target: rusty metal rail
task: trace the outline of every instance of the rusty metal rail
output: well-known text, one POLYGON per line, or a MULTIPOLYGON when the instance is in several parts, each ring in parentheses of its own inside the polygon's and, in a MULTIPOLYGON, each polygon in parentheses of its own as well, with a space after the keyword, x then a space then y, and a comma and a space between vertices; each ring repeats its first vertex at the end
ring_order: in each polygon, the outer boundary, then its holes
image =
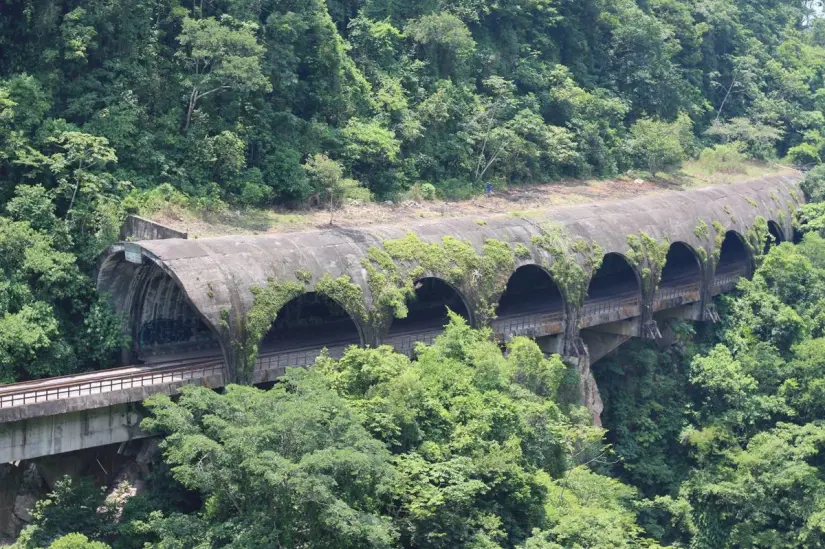
POLYGON ((692 284, 672 287, 660 288, 657 292, 656 301, 661 302, 685 296, 700 291, 700 283, 694 283, 692 284))
MULTIPOLYGON (((213 378, 212 383, 215 387, 222 386, 225 380, 225 364, 222 358, 216 357, 212 359, 199 358, 149 366, 135 366, 18 383, 0 387, 0 408, 8 408, 51 401, 137 388, 184 382, 196 382, 205 378, 213 378)), ((269 380, 280 375, 289 367, 301 367, 313 364, 321 351, 320 347, 265 353, 257 359, 255 372, 269 380)), ((563 320, 563 311, 506 318, 494 321, 495 333, 518 333, 563 320)), ((403 334, 390 338, 387 342, 400 352, 411 355, 417 342, 431 344, 443 330, 439 329, 403 334)), ((640 306, 639 296, 621 299, 600 301, 583 306, 582 317, 591 316, 640 306)), ((330 357, 337 358, 341 357, 349 344, 340 344, 326 348, 330 357)), ((733 282, 741 275, 737 272, 718 276, 716 284, 733 282)), ((696 284, 667 290, 674 296, 695 291, 696 284)))
POLYGON ((632 297, 619 300, 604 300, 589 304, 585 304, 582 308, 581 315, 583 318, 602 314, 619 310, 626 308, 639 307, 641 297, 637 296, 632 297))
POLYGON ((510 332, 517 333, 554 323, 561 322, 565 316, 562 310, 550 313, 539 313, 528 315, 497 319, 493 321, 493 329, 496 334, 501 334, 510 332))
POLYGON ((190 381, 216 375, 222 376, 219 384, 223 385, 224 364, 221 359, 205 363, 182 365, 128 373, 113 371, 107 375, 83 380, 67 380, 62 383, 51 384, 40 388, 24 387, 16 388, 14 384, 2 387, 0 393, 0 409, 83 396, 184 381, 190 381))
POLYGON ((740 272, 725 273, 716 276, 714 280, 714 286, 717 288, 731 284, 735 283, 741 278, 745 277, 746 274, 744 270, 740 272))

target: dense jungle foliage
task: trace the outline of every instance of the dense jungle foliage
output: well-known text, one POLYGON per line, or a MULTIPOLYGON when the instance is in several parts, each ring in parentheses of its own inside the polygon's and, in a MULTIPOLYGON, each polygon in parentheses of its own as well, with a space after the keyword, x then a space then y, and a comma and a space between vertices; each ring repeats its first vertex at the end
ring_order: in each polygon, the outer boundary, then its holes
POLYGON ((95 294, 91 274, 96 256, 115 239, 124 212, 146 212, 170 204, 202 212, 282 205, 333 207, 345 200, 459 197, 479 192, 488 182, 501 186, 566 177, 603 177, 633 169, 655 174, 695 155, 721 169, 744 158, 769 159, 787 157, 801 166, 817 163, 825 154, 825 23, 815 0, 422 0, 216 0, 182 3, 175 0, 4 0, 0 5, 0 319, 0 383, 110 366, 122 342, 115 318, 95 294))
MULTIPOLYGON (((403 195, 463 197, 480 191, 487 182, 502 186, 567 177, 606 177, 632 169, 656 174, 696 155, 717 166, 744 157, 814 166, 825 158, 825 24, 812 0, 328 0, 215 0, 180 4, 175 0, 2 0, 0 12, 0 383, 109 366, 123 343, 118 319, 95 292, 91 276, 96 256, 115 239, 123 215, 169 200, 197 209, 319 205, 347 199, 394 199, 403 195)), ((39 506, 17 545, 19 549, 240 548, 650 548, 821 547, 825 541, 825 205, 804 207, 801 245, 782 244, 769 253, 753 279, 718 304, 724 321, 715 327, 676 324, 677 345, 664 350, 637 341, 595 367, 606 405, 604 430, 592 426, 588 413, 574 405, 577 381, 557 358, 547 359, 531 341, 517 338, 506 352, 458 320, 413 362, 386 349, 352 350, 341 360, 322 359, 311 371, 294 371, 271 391, 232 386, 223 395, 192 387, 178 401, 150 398, 148 427, 163 435, 163 459, 154 465, 148 491, 129 499, 109 499, 89 482, 65 480, 39 506)), ((816 168, 806 183, 808 198, 825 199, 825 169, 816 168)))
POLYGON ((143 426, 162 435, 162 458, 154 466, 149 490, 131 498, 108 496, 85 481, 63 480, 49 499, 41 501, 15 549, 250 548, 574 548, 816 548, 825 545, 825 239, 821 231, 823 204, 803 208, 804 241, 773 247, 751 280, 741 280, 736 293, 719 299, 723 322, 710 326, 675 323, 676 344, 664 349, 639 341, 596 364, 597 379, 606 402, 605 429, 593 426, 588 411, 577 406, 577 378, 557 357, 547 358, 531 339, 515 338, 504 353, 487 331, 471 329, 456 315, 446 332, 413 361, 386 348, 349 350, 341 360, 322 357, 311 370, 296 369, 269 391, 234 385, 221 394, 190 386, 177 401, 158 395, 145 402, 151 414, 143 426))

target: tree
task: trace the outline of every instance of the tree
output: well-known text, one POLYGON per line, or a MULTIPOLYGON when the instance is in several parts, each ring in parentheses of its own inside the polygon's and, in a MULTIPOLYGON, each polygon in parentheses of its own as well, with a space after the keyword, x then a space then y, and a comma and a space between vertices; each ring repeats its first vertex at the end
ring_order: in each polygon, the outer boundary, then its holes
POLYGON ((343 166, 339 162, 329 159, 326 155, 318 154, 309 158, 303 166, 316 191, 318 202, 326 205, 330 215, 329 225, 333 224, 335 212, 346 199, 358 199, 368 201, 370 197, 368 190, 363 188, 357 180, 343 177, 343 166))
POLYGON ((219 21, 212 17, 196 20, 188 17, 184 19, 181 33, 178 38, 181 48, 175 55, 183 64, 187 71, 183 81, 189 91, 183 130, 188 131, 194 113, 200 100, 207 96, 227 90, 233 90, 245 93, 255 91, 271 92, 271 85, 263 73, 261 64, 266 48, 259 44, 256 37, 257 25, 245 22, 239 23, 226 15, 219 21))
POLYGON ((159 547, 174 547, 176 543, 195 544, 218 538, 235 547, 392 547, 397 536, 392 524, 379 513, 386 501, 395 475, 388 451, 362 427, 359 415, 331 390, 328 382, 316 372, 296 371, 270 391, 234 386, 227 389, 225 396, 195 387, 185 388, 178 402, 157 395, 146 401, 153 415, 142 424, 149 430, 167 435, 161 446, 175 478, 187 488, 200 492, 206 505, 195 515, 174 514, 151 519, 159 547))
POLYGON ((689 118, 683 115, 677 121, 670 123, 652 119, 642 119, 634 123, 631 129, 631 138, 628 144, 631 154, 636 160, 636 165, 647 169, 655 176, 659 171, 680 165, 686 156, 686 149, 690 133, 691 122, 689 118))

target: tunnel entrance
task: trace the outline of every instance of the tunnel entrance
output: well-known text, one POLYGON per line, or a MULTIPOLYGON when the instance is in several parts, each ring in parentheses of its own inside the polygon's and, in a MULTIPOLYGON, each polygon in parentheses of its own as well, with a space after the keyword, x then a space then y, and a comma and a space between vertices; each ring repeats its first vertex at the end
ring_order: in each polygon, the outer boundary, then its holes
POLYGON ((198 351, 219 352, 219 344, 215 335, 192 306, 177 282, 154 263, 141 265, 136 275, 137 285, 135 296, 135 305, 132 309, 133 318, 132 331, 133 349, 139 360, 146 361, 157 361, 159 357, 190 354, 199 355, 198 351))
POLYGON ((458 292, 451 285, 440 279, 432 277, 427 277, 415 282, 415 296, 407 301, 408 311, 407 317, 403 319, 395 319, 390 327, 389 334, 391 336, 441 330, 448 322, 447 308, 467 319, 470 323, 470 316, 464 300, 458 292))
POLYGON ((550 276, 545 270, 536 265, 526 265, 517 269, 509 279, 504 293, 500 299, 496 313, 499 318, 545 313, 563 312, 563 300, 559 289, 550 276))
POLYGON ((357 325, 341 305, 324 294, 316 292, 308 292, 288 302, 279 312, 270 330, 264 337, 260 345, 260 353, 318 349, 361 344, 361 336, 357 325))
POLYGON ((734 231, 728 231, 725 236, 721 249, 719 262, 716 268, 716 274, 719 275, 735 273, 739 273, 743 276, 748 276, 750 269, 750 256, 745 246, 744 241, 740 235, 734 231))
POLYGON ((768 226, 769 234, 766 240, 763 252, 768 253, 771 247, 781 244, 784 240, 781 229, 777 223, 773 221, 769 221, 768 226))
POLYGON ((660 281, 660 288, 668 288, 686 286, 694 283, 701 282, 701 266, 697 256, 689 246, 681 242, 675 242, 669 248, 660 281))
POLYGON ((593 276, 589 285, 585 305, 591 304, 602 301, 608 301, 641 295, 639 281, 634 270, 626 259, 621 254, 609 253, 604 256, 602 264, 593 276))

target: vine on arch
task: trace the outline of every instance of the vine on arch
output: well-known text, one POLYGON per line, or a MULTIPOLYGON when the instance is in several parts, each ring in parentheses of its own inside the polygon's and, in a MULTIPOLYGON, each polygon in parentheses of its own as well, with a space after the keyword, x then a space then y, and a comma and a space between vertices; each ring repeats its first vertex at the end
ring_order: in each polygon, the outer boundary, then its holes
POLYGON ((765 243, 768 238, 774 239, 770 233, 768 221, 762 216, 755 217, 752 225, 745 235, 745 242, 751 253, 757 267, 762 261, 764 254, 765 243))
POLYGON ((542 234, 533 236, 533 244, 549 253, 553 261, 549 265, 545 265, 566 301, 574 308, 579 309, 583 304, 591 277, 601 264, 603 257, 603 249, 598 245, 580 238, 572 241, 568 234, 560 227, 545 224, 542 228, 542 234), (581 258, 582 262, 577 261, 581 258))
POLYGON ((362 263, 366 271, 373 304, 367 320, 379 330, 388 328, 393 318, 404 318, 408 315, 407 299, 414 294, 414 282, 428 274, 440 277, 450 284, 462 288, 480 324, 486 324, 494 317, 498 298, 504 291, 510 275, 515 267, 516 251, 503 241, 487 239, 480 254, 468 241, 449 236, 443 237, 440 243, 427 243, 411 232, 401 238, 383 241, 383 249, 370 248, 362 263))
POLYGON ((640 273, 644 292, 654 292, 658 288, 661 278, 662 271, 665 265, 670 243, 666 238, 662 244, 642 231, 639 236, 633 235, 627 235, 627 242, 630 249, 627 254, 628 259, 640 273))
MULTIPOLYGON (((293 281, 278 281, 270 277, 265 287, 253 286, 251 290, 253 297, 253 304, 243 320, 243 336, 238 340, 232 341, 237 360, 236 383, 251 383, 252 375, 258 356, 260 343, 275 321, 282 308, 289 302, 306 292, 306 287, 304 283, 293 281)), ((228 312, 224 315, 222 310, 222 325, 225 329, 229 328, 228 312)))
POLYGON ((718 265, 718 263, 721 257, 721 252, 722 246, 724 242, 726 232, 723 225, 718 221, 713 221, 712 225, 714 229, 714 248, 713 255, 714 265, 718 265))

